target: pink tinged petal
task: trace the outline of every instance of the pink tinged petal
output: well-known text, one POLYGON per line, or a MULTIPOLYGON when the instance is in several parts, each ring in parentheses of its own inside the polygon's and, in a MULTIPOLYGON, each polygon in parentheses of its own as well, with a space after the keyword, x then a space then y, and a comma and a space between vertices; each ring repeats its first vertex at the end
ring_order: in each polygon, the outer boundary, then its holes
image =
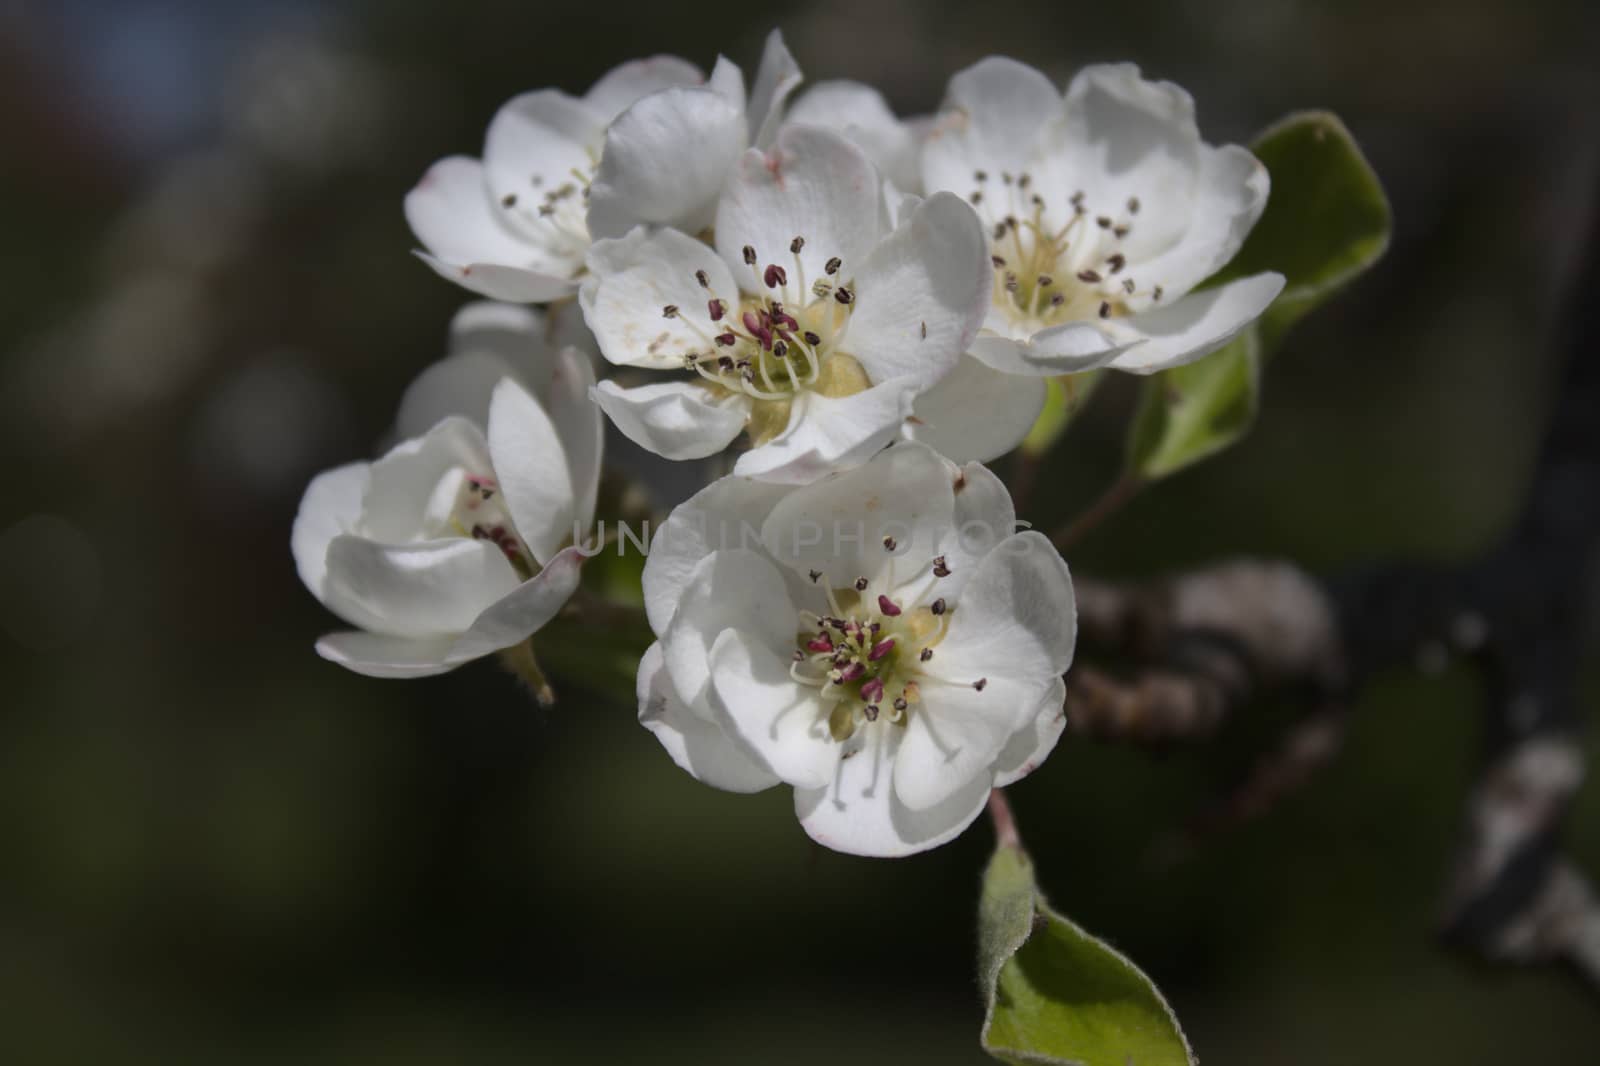
POLYGON ((325 602, 326 557, 329 544, 337 536, 353 531, 359 521, 370 478, 370 464, 362 462, 345 465, 319 474, 309 484, 302 498, 291 532, 291 549, 299 576, 309 591, 320 601, 325 602))
POLYGON ((994 788, 1006 787, 1034 771, 1054 749, 1067 724, 1065 709, 1065 682, 1058 678, 1040 700, 1037 709, 1008 740, 996 758, 994 788))
POLYGON ((496 385, 491 402, 488 438, 494 473, 518 534, 541 565, 547 564, 574 534, 576 493, 565 448, 549 415, 518 381, 508 378, 496 385))
POLYGON ((738 291, 725 265, 706 245, 673 229, 651 232, 640 227, 621 239, 598 241, 587 256, 591 276, 584 281, 579 298, 587 322, 605 358, 613 364, 682 370, 688 354, 708 354, 714 345, 708 338, 722 331, 712 325, 706 302, 707 290, 699 285, 697 273, 704 271, 712 291, 733 299, 738 291), (668 306, 678 308, 670 318, 664 312, 668 306))
POLYGON ((864 730, 858 751, 839 762, 835 778, 820 788, 795 790, 795 809, 805 831, 815 841, 835 851, 871 857, 898 857, 924 851, 950 841, 968 827, 983 810, 991 786, 987 776, 980 775, 937 806, 921 811, 912 810, 897 798, 892 782, 893 768, 903 730, 885 723, 864 730))
POLYGON ((340 535, 330 543, 327 554, 326 601, 329 608, 360 628, 395 636, 414 637, 454 636, 466 631, 481 612, 517 587, 519 578, 500 549, 485 541, 460 538, 403 545, 385 544, 350 535, 340 535))
POLYGON ((863 576, 876 583, 892 564, 897 569, 897 590, 937 553, 938 536, 950 533, 955 507, 954 481, 958 469, 925 446, 907 442, 884 451, 868 463, 793 491, 773 507, 762 527, 762 542, 773 558, 798 575, 807 575, 814 567, 833 588, 845 588, 863 576), (884 550, 883 537, 892 535, 898 543, 894 555, 884 550))
POLYGON ((918 385, 914 380, 894 379, 847 397, 832 398, 808 391, 793 402, 787 427, 776 438, 741 455, 733 469, 737 475, 786 484, 807 484, 834 471, 860 465, 898 437, 903 420, 910 416, 918 385))
POLYGON ((963 589, 948 630, 926 672, 953 683, 971 683, 985 677, 993 684, 999 679, 1044 685, 1065 672, 1071 662, 1076 636, 1076 606, 1067 566, 1048 539, 1038 532, 1024 531, 1005 539, 983 558, 963 589))
POLYGON ((912 191, 920 188, 920 145, 911 127, 897 118, 877 89, 852 81, 829 81, 815 84, 796 99, 785 115, 785 122, 825 127, 841 133, 864 151, 887 179, 903 190, 912 191))
POLYGON ((403 679, 430 676, 446 673, 461 664, 450 660, 449 653, 454 641, 454 637, 411 638, 357 631, 346 631, 326 635, 317 642, 316 650, 323 658, 364 676, 383 679, 403 679))
POLYGON ((736 627, 720 633, 710 651, 710 702, 722 727, 755 752, 779 779, 801 788, 823 787, 833 776, 840 754, 840 744, 832 739, 827 723, 828 709, 814 687, 796 682, 790 675, 791 658, 736 627))
POLYGON ((691 382, 668 382, 625 389, 608 380, 599 383, 591 392, 593 401, 629 440, 666 459, 681 460, 702 458, 722 451, 744 428, 750 409, 748 398, 738 395, 717 399, 709 390, 691 382))
POLYGON ((677 693, 665 668, 660 643, 653 643, 641 661, 636 684, 639 722, 655 736, 678 766, 703 783, 731 792, 751 793, 763 790, 779 783, 779 779, 715 722, 695 713, 677 693))
POLYGON ((1053 217, 1070 218, 1069 198, 1081 191, 1086 211, 1132 224, 1117 247, 1131 262, 1129 272, 1148 288, 1160 279, 1145 279, 1139 266, 1177 241, 1193 218, 1195 186, 1205 148, 1199 137, 1192 97, 1174 83, 1146 81, 1132 63, 1084 67, 1070 84, 1061 117, 1044 132, 1039 147, 1041 161, 1035 179, 1053 217), (1136 198, 1140 205, 1136 216, 1129 216, 1127 205, 1136 198))
POLYGON ((952 369, 974 339, 990 306, 993 278, 986 235, 977 216, 963 200, 948 193, 938 193, 919 204, 905 221, 872 250, 856 274, 856 302, 842 346, 857 358, 875 381, 908 376, 930 385, 952 369))
POLYGON ((905 737, 897 753, 893 774, 896 795, 908 807, 916 811, 934 807, 967 788, 974 780, 991 781, 995 760, 1015 732, 1032 718, 1042 692, 1055 682, 1027 683, 992 677, 980 692, 971 685, 922 684, 922 700, 908 716, 905 737))
POLYGON ((485 609, 452 647, 450 654, 453 661, 464 662, 520 643, 530 637, 556 616, 578 587, 582 565, 586 558, 577 546, 562 549, 537 574, 485 609))
POLYGON ((1266 207, 1270 190, 1270 173, 1247 149, 1230 144, 1216 149, 1203 145, 1199 169, 1189 201, 1187 225, 1173 245, 1154 257, 1138 259, 1130 270, 1136 270, 1141 290, 1128 301, 1135 311, 1158 307, 1151 294, 1155 286, 1161 285, 1167 298, 1188 292, 1232 260, 1266 207))
POLYGON ((684 591, 691 583, 694 570, 709 554, 722 549, 760 550, 762 523, 779 500, 789 493, 788 487, 748 481, 739 477, 720 478, 674 509, 653 539, 641 578, 647 614, 652 630, 660 634, 669 623, 684 591))
POLYGON ((1003 455, 1021 443, 1042 410, 1048 390, 1043 377, 1006 374, 992 369, 970 356, 963 356, 956 369, 916 399, 913 422, 908 424, 907 435, 938 450, 953 461, 989 461, 1003 455))
POLYGON ((442 528, 433 509, 440 486, 452 473, 483 476, 493 470, 482 429, 467 418, 452 416, 440 421, 421 437, 403 441, 370 466, 370 481, 357 531, 377 541, 396 544, 458 534, 462 531, 442 528))
POLYGON ((761 274, 769 264, 778 263, 792 276, 787 300, 799 304, 810 300, 809 285, 824 276, 828 260, 839 257, 843 264, 836 283, 854 278, 883 233, 880 181, 867 156, 837 133, 815 127, 785 126, 769 150, 751 148, 741 156, 716 213, 716 249, 746 291, 767 293, 761 274), (746 265, 743 252, 746 245, 756 250, 757 265, 746 265), (806 242, 797 256, 790 249, 797 235, 806 242), (804 270, 804 290, 795 264, 797 258, 804 270))
POLYGON ((1283 289, 1284 277, 1275 273, 1263 273, 1231 282, 1220 287, 1190 294, 1172 304, 1118 321, 1119 330, 1133 342, 1125 352, 1108 364, 1112 368, 1138 374, 1148 374, 1193 362, 1225 346, 1261 315, 1283 289))
POLYGON ((607 132, 600 165, 590 190, 588 225, 593 239, 621 237, 638 224, 671 226, 694 234, 711 223, 718 195, 747 141, 743 108, 734 106, 713 88, 669 89, 643 98, 620 114, 607 132))
POLYGON ((786 45, 780 30, 774 29, 769 34, 765 42, 763 54, 752 85, 748 113, 751 143, 763 149, 772 143, 783 117, 784 104, 788 96, 802 82, 802 72, 786 45))
POLYGON ((574 172, 587 176, 598 155, 606 125, 606 117, 585 103, 556 90, 546 89, 520 94, 499 109, 490 124, 485 140, 484 165, 495 204, 502 204, 510 197, 514 206, 504 208, 512 219, 527 219, 518 226, 536 240, 551 227, 538 219, 537 208, 545 196, 562 186, 578 182, 574 172))
POLYGON ((735 629, 782 661, 787 681, 798 615, 785 584, 772 563, 755 551, 721 550, 699 562, 689 585, 685 588, 671 620, 660 634, 666 664, 678 692, 694 706, 705 700, 713 671, 709 656, 715 642, 726 630, 735 629))
POLYGON ((413 253, 440 276, 484 297, 514 303, 544 303, 570 296, 577 283, 571 276, 577 263, 552 265, 547 272, 485 261, 453 262, 421 251, 413 253))
POLYGON ((990 181, 998 181, 1002 173, 1019 174, 1027 169, 1032 149, 1046 125, 1061 112, 1062 95, 1053 83, 1039 71, 1006 57, 989 57, 955 75, 951 78, 944 103, 921 151, 924 188, 929 191, 947 190, 966 197, 975 189, 975 172, 984 171, 990 181))
POLYGON ((649 94, 671 88, 698 86, 704 82, 705 76, 699 68, 686 60, 670 55, 658 55, 631 61, 614 68, 593 85, 583 98, 584 103, 607 123, 636 101, 649 94))

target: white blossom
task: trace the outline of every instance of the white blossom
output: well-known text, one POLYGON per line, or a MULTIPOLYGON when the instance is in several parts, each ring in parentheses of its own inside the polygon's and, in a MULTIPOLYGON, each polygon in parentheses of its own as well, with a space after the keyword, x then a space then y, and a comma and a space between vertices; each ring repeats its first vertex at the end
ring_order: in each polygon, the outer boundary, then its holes
POLYGON ((487 297, 518 302, 545 302, 571 293, 590 241, 586 220, 590 187, 600 161, 606 130, 615 117, 641 98, 665 90, 704 83, 704 75, 689 62, 667 55, 625 63, 606 74, 581 99, 552 88, 518 95, 499 110, 488 128, 482 159, 453 155, 434 164, 405 199, 405 214, 414 234, 427 250, 417 254, 443 276, 487 297))
POLYGON ((1193 291, 1232 259, 1264 209, 1270 188, 1267 171, 1247 150, 1236 145, 1212 146, 1200 139, 1192 97, 1173 83, 1145 81, 1133 64, 1089 66, 1076 75, 1063 96, 1044 74, 1015 61, 994 56, 953 76, 943 108, 921 151, 923 187, 963 194, 984 219, 992 246, 992 300, 984 327, 961 370, 918 406, 922 439, 957 457, 987 458, 1020 441, 1044 400, 1043 377, 1104 367, 1146 374, 1191 362, 1224 346, 1267 308, 1285 283, 1279 274, 1264 273, 1193 291), (989 398, 982 426, 963 418, 975 393, 989 398))
POLYGON ((989 274, 985 237, 976 214, 956 196, 885 197, 879 174, 864 153, 836 132, 789 124, 769 150, 747 150, 717 205, 714 248, 678 230, 637 228, 621 239, 596 242, 579 300, 604 357, 616 365, 678 371, 677 380, 628 388, 606 380, 595 391, 596 400, 625 435, 650 451, 678 460, 712 455, 746 431, 753 446, 736 462, 735 473, 798 484, 863 460, 897 437, 915 399, 951 370, 975 337, 989 302, 989 274))
POLYGON ((921 142, 932 122, 930 117, 903 119, 897 117, 879 91, 867 85, 847 80, 819 82, 798 95, 785 114, 784 122, 825 127, 842 134, 865 152, 887 180, 903 193, 919 194, 923 191, 920 170, 921 142))
POLYGON ((356 672, 379 677, 406 677, 442 673, 470 660, 522 642, 552 618, 576 588, 583 556, 571 539, 593 522, 602 446, 602 421, 586 395, 594 380, 588 356, 575 347, 553 351, 544 344, 542 316, 525 308, 480 302, 461 310, 452 326, 451 355, 423 372, 404 397, 396 427, 402 441, 376 462, 348 464, 317 476, 306 491, 293 527, 292 548, 300 576, 312 594, 355 629, 326 635, 316 645, 323 656, 356 672))
POLYGON ((707 785, 749 793, 783 782, 794 786, 796 812, 807 834, 832 849, 864 855, 897 856, 931 848, 958 835, 980 812, 990 789, 1024 777, 1049 754, 1063 729, 1064 672, 1071 663, 1076 611, 1066 564, 1038 532, 1013 533, 1016 518, 1004 486, 982 465, 957 466, 922 445, 905 442, 853 469, 796 489, 732 476, 718 481, 677 509, 656 537, 643 577, 648 619, 658 639, 642 660, 638 679, 639 715, 679 765, 707 785))

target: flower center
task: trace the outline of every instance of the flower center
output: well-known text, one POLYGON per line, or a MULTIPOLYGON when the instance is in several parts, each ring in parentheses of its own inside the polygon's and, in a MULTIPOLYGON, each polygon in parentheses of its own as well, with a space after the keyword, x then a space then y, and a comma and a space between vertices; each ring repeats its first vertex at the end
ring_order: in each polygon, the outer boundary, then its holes
POLYGON ((441 483, 437 494, 445 497, 444 505, 448 508, 441 532, 488 541, 501 550, 523 581, 531 578, 539 569, 531 553, 516 533, 497 483, 492 477, 471 474, 458 468, 441 483))
MULTIPOLYGON (((838 743, 849 739, 864 725, 882 720, 902 727, 922 697, 923 685, 950 683, 927 676, 923 669, 946 634, 954 607, 938 596, 926 604, 899 601, 891 597, 893 566, 880 591, 864 576, 845 589, 834 589, 819 570, 809 575, 826 593, 829 610, 824 616, 802 610, 790 674, 794 680, 817 688, 829 708, 827 718, 830 734, 838 743)), ((929 563, 935 578, 951 573, 942 555, 929 563)), ((980 691, 988 684, 985 678, 970 683, 980 691)), ((886 551, 894 551, 893 540, 885 540, 886 551)))
POLYGON ((1027 334, 1061 323, 1097 318, 1107 319, 1128 314, 1127 299, 1142 295, 1159 302, 1164 294, 1159 285, 1143 291, 1131 273, 1121 244, 1132 231, 1141 203, 1132 197, 1113 212, 1089 204, 1083 191, 1074 192, 1069 200, 1070 218, 1052 218, 1044 198, 1033 191, 1031 175, 1001 173, 997 186, 985 170, 973 173, 977 187, 967 198, 991 223, 991 260, 994 271, 993 303, 1027 334))
POLYGON ((570 171, 553 175, 537 172, 530 175, 528 192, 508 191, 499 196, 498 205, 502 214, 514 229, 536 239, 556 253, 581 259, 591 242, 586 220, 590 187, 598 167, 598 158, 592 156, 587 168, 573 167, 570 171))
POLYGON ((715 292, 705 271, 696 271, 696 281, 706 293, 711 332, 702 330, 674 304, 663 307, 663 317, 681 319, 704 339, 707 350, 685 353, 685 365, 721 394, 742 394, 754 401, 748 429, 754 443, 769 441, 786 427, 791 404, 798 393, 811 390, 830 397, 849 396, 867 389, 871 383, 859 362, 839 348, 855 303, 854 288, 842 279, 843 260, 833 256, 826 261, 823 275, 808 282, 801 254, 806 238, 797 235, 790 244, 790 263, 762 262, 754 246, 743 247, 744 262, 760 274, 761 292, 715 292))

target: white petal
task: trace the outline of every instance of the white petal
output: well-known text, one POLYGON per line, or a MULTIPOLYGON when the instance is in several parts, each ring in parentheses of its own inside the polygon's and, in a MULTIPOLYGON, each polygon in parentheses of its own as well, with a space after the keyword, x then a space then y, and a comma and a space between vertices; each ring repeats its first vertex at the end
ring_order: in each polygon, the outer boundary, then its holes
POLYGON ((986 236, 975 213, 964 201, 949 193, 938 193, 916 206, 907 220, 872 250, 856 275, 856 305, 848 323, 842 346, 856 357, 874 381, 907 376, 929 385, 952 370, 975 337, 990 304, 993 279, 986 236))
POLYGON ((682 593, 690 585, 694 568, 713 552, 725 549, 760 550, 762 523, 778 501, 791 491, 788 487, 727 476, 716 481, 673 510, 652 541, 641 580, 650 627, 658 634, 665 629, 678 605, 682 593))
POLYGON ((426 368, 408 387, 402 399, 396 421, 396 435, 404 439, 419 436, 445 418, 452 416, 465 417, 478 426, 487 426, 489 402, 494 386, 503 378, 514 374, 513 368, 497 355, 485 352, 471 352, 449 357, 426 368))
POLYGON ((327 551, 326 602, 331 609, 360 628, 396 636, 413 637, 455 636, 467 630, 479 614, 518 586, 518 578, 502 551, 487 542, 460 538, 391 546, 348 534, 333 538, 327 551))
POLYGON ((1120 339, 1109 330, 1087 322, 1069 322, 1042 330, 1030 337, 1016 338, 991 332, 987 329, 972 343, 969 353, 980 362, 1003 373, 1041 377, 1080 372, 1106 365, 1136 342, 1130 339, 1120 339))
POLYGON ((724 630, 737 629, 758 644, 771 648, 784 648, 785 670, 799 624, 797 608, 791 603, 787 587, 774 565, 759 553, 734 549, 715 552, 697 565, 669 623, 660 635, 666 664, 678 692, 692 705, 702 704, 711 678, 710 651, 724 630))
POLYGON ((989 57, 951 77, 944 104, 922 149, 923 188, 928 191, 946 190, 966 197, 977 188, 975 173, 987 172, 989 182, 998 182, 1003 173, 1017 175, 1027 169, 1033 146, 1047 123, 1060 114, 1062 94, 1045 75, 1026 65, 1004 57, 989 57))
POLYGON ((902 730, 886 723, 867 730, 864 745, 855 755, 840 762, 836 778, 824 788, 795 791, 796 812, 806 832, 819 843, 839 852, 874 857, 898 857, 930 849, 956 837, 979 816, 988 798, 991 782, 982 774, 938 806, 922 811, 909 810, 895 795, 891 780, 892 765, 902 730))
POLYGON ((706 245, 672 228, 651 232, 641 227, 621 239, 600 241, 591 248, 588 259, 591 276, 584 282, 580 296, 585 318, 605 358, 613 364, 682 370, 686 353, 706 354, 713 346, 710 338, 726 328, 712 323, 707 301, 713 296, 722 298, 729 313, 737 313, 738 290, 724 264, 706 245), (710 288, 700 287, 696 272, 705 271, 710 288), (678 309, 670 318, 664 313, 668 305, 678 309))
MULTIPOLYGON (((577 262, 556 264, 543 271, 479 260, 452 261, 419 251, 416 255, 440 276, 482 296, 514 303, 542 303, 560 299, 570 295, 577 283, 570 276, 577 262)), ((536 256, 525 254, 518 258, 528 259, 536 256)), ((543 261, 548 261, 548 257, 538 256, 543 261)))
POLYGON ((346 631, 326 635, 317 642, 316 649, 321 656, 356 673, 375 678, 394 679, 414 678, 442 674, 461 664, 448 657, 454 638, 447 636, 428 639, 399 637, 360 631, 346 631))
POLYGON ((1188 224, 1175 244, 1157 256, 1139 259, 1134 265, 1142 292, 1130 305, 1137 310, 1154 306, 1148 294, 1158 284, 1170 293, 1184 293, 1204 281, 1232 259, 1265 209, 1270 189, 1269 171, 1247 150, 1234 144, 1219 148, 1203 147, 1200 165, 1191 193, 1188 224))
POLYGON ((894 788, 900 801, 913 810, 927 810, 967 788, 973 780, 991 781, 993 764, 1013 734, 1024 724, 1031 722, 1042 691, 1054 683, 1027 683, 990 677, 981 692, 968 685, 922 683, 921 702, 910 713, 893 771, 894 788))
POLYGON ((496 385, 491 402, 488 441, 495 476, 518 533, 541 566, 553 558, 565 542, 574 539, 576 493, 566 452, 552 419, 519 382, 508 377, 496 385))
POLYGON ((431 508, 437 489, 452 471, 464 471, 475 476, 489 476, 493 470, 482 429, 464 417, 452 416, 441 421, 421 437, 400 442, 372 465, 369 486, 358 528, 361 534, 381 542, 398 544, 450 535, 450 531, 440 526, 431 508))
POLYGON ((661 644, 653 643, 642 658, 636 684, 639 720, 659 741, 677 765, 702 782, 723 790, 744 793, 757 792, 777 784, 779 780, 737 743, 718 725, 694 713, 677 694, 664 667, 661 644))
POLYGON ((686 60, 670 55, 657 55, 624 63, 613 69, 596 82, 584 96, 584 102, 608 123, 629 106, 646 95, 671 88, 697 86, 704 82, 705 76, 699 68, 686 60))
POLYGON ((715 63, 711 74, 706 83, 706 87, 720 96, 741 115, 741 135, 747 143, 748 139, 743 117, 747 112, 747 96, 743 72, 737 65, 720 54, 715 63))
POLYGON ((1118 321, 1119 331, 1128 339, 1138 341, 1108 364, 1112 368, 1145 375, 1196 361, 1227 344, 1265 311, 1283 288, 1285 278, 1275 273, 1264 273, 1237 280, 1217 288, 1189 294, 1174 303, 1118 321))
POLYGON ((621 237, 638 224, 671 226, 696 234, 712 222, 718 195, 746 144, 745 113, 712 88, 669 89, 643 98, 619 115, 607 132, 599 168, 589 191, 588 228, 595 239, 621 237))
POLYGON ((1033 772, 1053 750, 1067 723, 1064 707, 1065 695, 1065 683, 1059 677, 1041 699, 1037 709, 1009 740, 996 758, 994 787, 1003 788, 1033 772))
POLYGON ((972 460, 985 462, 1005 454, 1021 443, 1042 411, 1048 390, 1043 377, 1006 374, 994 370, 970 356, 962 356, 955 370, 917 398, 908 437, 927 444, 957 463, 972 460))
POLYGON ((303 496, 292 527, 291 548, 299 576, 312 594, 323 602, 328 545, 335 537, 352 531, 358 525, 370 479, 370 464, 358 461, 319 474, 312 480, 303 496))
POLYGON ((733 470, 737 475, 790 484, 807 484, 830 472, 862 463, 898 437, 903 420, 910 416, 919 383, 910 379, 893 379, 851 396, 835 398, 808 391, 794 401, 787 426, 777 437, 741 455, 733 470))
POLYGON ((491 122, 486 137, 483 162, 495 205, 512 196, 517 206, 507 211, 512 218, 522 220, 535 234, 549 226, 538 221, 537 209, 544 195, 575 182, 574 171, 585 176, 598 157, 607 117, 582 101, 550 88, 521 94, 502 106, 491 122))
POLYGON ((491 301, 476 301, 461 308, 452 319, 449 328, 449 351, 450 355, 485 354, 497 356, 516 373, 537 397, 544 397, 555 347, 547 340, 552 325, 541 310, 518 305, 491 301))
POLYGON ((925 572, 943 537, 952 530, 955 510, 953 483, 956 468, 927 447, 906 442, 889 449, 865 464, 794 491, 774 507, 762 527, 762 542, 774 559, 801 575, 816 567, 835 588, 844 588, 861 576, 879 584, 892 566, 908 578, 911 571, 925 572), (883 537, 893 536, 898 546, 892 554, 883 549, 883 537))
POLYGON ((840 80, 817 83, 797 98, 784 117, 787 122, 825 127, 840 132, 864 151, 887 179, 903 190, 912 191, 920 188, 920 145, 911 127, 897 118, 877 90, 861 83, 840 80))
POLYGON ((710 701, 721 725, 760 757, 778 778, 799 788, 820 788, 831 779, 840 755, 840 745, 830 737, 826 708, 816 687, 796 682, 790 675, 791 658, 787 652, 774 649, 742 629, 730 628, 719 634, 710 651, 710 701))
POLYGON ((1071 662, 1076 634, 1076 607, 1068 567, 1046 537, 1032 530, 1009 536, 982 560, 962 591, 943 641, 925 672, 953 682, 971 683, 983 678, 1002 678, 1045 685, 1066 671, 1071 662))
POLYGON ((749 399, 735 395, 718 399, 706 388, 692 382, 667 382, 625 389, 608 380, 599 383, 592 391, 593 400, 626 437, 647 450, 672 460, 698 459, 721 452, 743 429, 749 414, 749 399))
POLYGON ((763 149, 772 143, 782 119, 784 104, 788 96, 801 82, 802 74, 797 63, 787 48, 780 30, 774 29, 768 35, 751 90, 748 112, 750 143, 763 149))
POLYGON ((1040 140, 1036 181, 1053 217, 1070 218, 1069 198, 1080 191, 1089 216, 1106 215, 1130 222, 1130 232, 1116 247, 1130 260, 1130 273, 1148 288, 1152 284, 1133 268, 1171 245, 1190 224, 1194 188, 1203 149, 1196 124, 1193 100, 1173 83, 1145 81, 1133 64, 1086 66, 1074 79, 1067 91, 1064 110, 1040 140), (1128 216, 1126 206, 1132 197, 1140 200, 1138 215, 1128 216))
POLYGON ((787 273, 787 283, 778 295, 785 303, 802 306, 811 300, 810 283, 825 276, 823 268, 831 257, 843 260, 838 281, 854 278, 883 232, 880 180, 868 156, 837 133, 811 126, 784 126, 771 149, 751 149, 742 155, 716 211, 716 248, 746 292, 768 293, 762 277, 768 266, 776 264, 787 273), (758 260, 754 267, 744 264, 743 247, 753 247, 758 260), (797 257, 790 249, 796 236, 806 241, 797 257))
POLYGON ((548 397, 544 402, 562 445, 574 493, 573 518, 577 527, 587 530, 594 521, 604 445, 604 424, 602 416, 591 395, 595 382, 593 363, 590 356, 576 347, 567 347, 556 355, 550 379, 548 397))
POLYGON ((450 653, 452 661, 464 662, 522 642, 540 629, 554 617, 577 589, 585 556, 577 546, 561 550, 536 575, 484 610, 453 646, 450 653))
POLYGON ((454 263, 487 262, 533 265, 527 261, 540 253, 504 224, 491 207, 491 196, 482 162, 465 156, 451 156, 434 163, 405 199, 405 214, 415 236, 434 255, 454 263))

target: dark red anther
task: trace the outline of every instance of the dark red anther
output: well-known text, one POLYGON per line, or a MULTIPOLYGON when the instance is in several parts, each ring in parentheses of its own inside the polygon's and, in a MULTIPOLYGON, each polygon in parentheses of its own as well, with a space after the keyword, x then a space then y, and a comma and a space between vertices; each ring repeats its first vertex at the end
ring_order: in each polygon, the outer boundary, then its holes
POLYGON ((822 653, 832 652, 834 646, 830 636, 824 631, 814 638, 808 641, 806 645, 807 649, 813 652, 822 653))
POLYGON ((746 310, 742 316, 742 321, 746 330, 753 335, 758 333, 763 327, 762 319, 754 311, 746 310))
POLYGON ((763 274, 763 281, 768 288, 778 288, 787 284, 787 277, 784 268, 776 264, 768 264, 763 274))
POLYGON ((884 594, 878 595, 878 605, 881 612, 886 615, 892 617, 898 616, 902 613, 902 609, 884 594))
POLYGON ((724 316, 726 312, 726 305, 722 299, 713 298, 709 300, 707 305, 710 318, 713 322, 720 321, 724 316))
POLYGON ((722 346, 731 346, 737 343, 737 336, 731 332, 726 332, 715 337, 717 343, 722 346))
POLYGON ((858 679, 864 675, 866 671, 865 665, 858 661, 851 663, 840 670, 840 677, 842 681, 849 682, 858 679))
POLYGON ((869 660, 875 662, 881 659, 889 653, 895 646, 895 639, 890 637, 876 643, 872 648, 868 656, 869 660))
POLYGON ((884 692, 884 685, 882 679, 874 677, 861 685, 860 692, 861 699, 870 704, 877 704, 882 697, 884 692))

